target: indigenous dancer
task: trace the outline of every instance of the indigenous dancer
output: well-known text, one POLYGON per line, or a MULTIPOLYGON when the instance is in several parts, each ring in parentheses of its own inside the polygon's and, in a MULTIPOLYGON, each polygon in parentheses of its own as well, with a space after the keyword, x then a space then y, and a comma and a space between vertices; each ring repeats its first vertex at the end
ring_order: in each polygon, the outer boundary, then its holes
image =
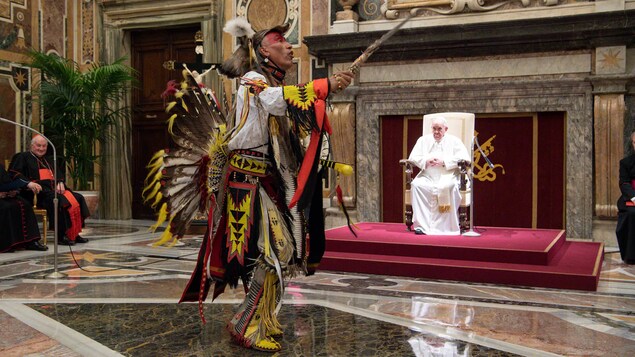
MULTIPOLYGON (((81 237, 79 234, 84 226, 84 220, 91 215, 84 198, 81 194, 71 191, 64 183, 63 176, 57 178, 57 183, 55 183, 52 160, 45 157, 48 145, 46 139, 40 135, 36 135, 31 141, 30 151, 19 153, 12 158, 9 171, 18 178, 39 184, 42 189, 37 195, 37 205, 46 209, 50 221, 54 223, 54 203, 55 191, 57 191, 59 203, 58 225, 59 229, 57 240, 58 244, 69 245, 88 242, 88 239, 81 237)), ((33 201, 33 193, 23 191, 23 197, 29 201, 33 201)))
POLYGON ((234 287, 241 281, 247 296, 226 327, 236 342, 248 348, 273 352, 281 350, 281 345, 274 339, 283 333, 277 317, 284 289, 284 280, 298 273, 312 274, 324 251, 324 224, 321 205, 322 198, 318 173, 323 143, 331 129, 325 113, 325 100, 329 94, 343 90, 351 83, 354 74, 349 71, 339 72, 333 76, 298 85, 284 85, 285 74, 293 65, 293 48, 283 37, 289 26, 278 26, 255 33, 245 19, 235 19, 226 25, 224 29, 240 39, 241 46, 220 68, 221 73, 240 80, 235 102, 235 112, 225 120, 214 95, 192 81, 199 75, 190 72, 179 90, 175 84, 169 86, 168 94, 173 94, 178 100, 168 105, 168 110, 175 113, 170 119, 169 130, 174 133, 177 149, 157 153, 151 162, 145 197, 154 207, 164 202, 159 211, 159 220, 155 226, 169 219, 168 228, 160 241, 183 235, 186 227, 181 223, 201 206, 209 207, 208 229, 199 253, 197 265, 180 301, 198 301, 202 317, 202 304, 213 284, 215 299, 227 286, 234 287), (203 97, 210 98, 211 109, 200 104, 203 97), (196 198, 192 201, 183 200, 188 194, 196 198))
MULTIPOLYGON (((246 289, 247 296, 228 325, 228 330, 237 342, 246 347, 267 351, 279 351, 281 347, 274 337, 283 334, 277 316, 284 288, 283 280, 299 272, 307 272, 320 261, 325 242, 307 239, 307 220, 318 225, 315 230, 324 231, 323 221, 311 221, 312 214, 323 212, 311 210, 311 203, 316 194, 321 203, 321 190, 315 190, 318 185, 317 172, 320 148, 325 134, 331 130, 325 114, 325 100, 331 90, 342 90, 351 83, 352 73, 342 72, 329 79, 322 79, 296 86, 284 86, 285 73, 293 66, 293 48, 283 37, 289 26, 278 26, 254 34, 248 42, 256 57, 244 56, 242 49, 222 66, 221 72, 231 77, 240 77, 240 86, 237 93, 235 121, 229 123, 232 133, 228 143, 229 159, 224 214, 212 242, 210 257, 203 255, 181 300, 198 300, 200 294, 206 295, 208 287, 204 282, 206 272, 215 281, 214 298, 228 285, 235 287, 240 279, 246 289), (305 140, 311 140, 306 150, 300 143, 305 140), (312 248, 318 249, 319 256, 311 256, 312 248), (250 68, 245 58, 249 59, 254 68, 250 68)), ((244 26, 248 33, 251 27, 244 26)))

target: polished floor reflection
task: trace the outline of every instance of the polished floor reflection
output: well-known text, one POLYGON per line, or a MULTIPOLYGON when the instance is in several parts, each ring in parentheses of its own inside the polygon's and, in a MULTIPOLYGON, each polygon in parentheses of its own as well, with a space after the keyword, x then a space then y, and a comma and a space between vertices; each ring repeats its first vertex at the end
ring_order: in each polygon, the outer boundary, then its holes
MULTIPOLYGON (((280 356, 439 356, 624 356, 635 355, 635 266, 623 265, 614 249, 607 249, 598 292, 588 292, 458 283, 396 277, 320 272, 314 276, 294 279, 288 284, 280 317, 285 329, 280 356)), ((91 242, 71 247, 59 247, 58 269, 65 277, 50 278, 54 262, 52 248, 47 252, 22 251, 0 254, 0 356, 236 356, 268 355, 245 350, 230 341, 223 327, 244 295, 240 289, 229 291, 212 303, 205 303, 206 326, 201 324, 195 304, 176 304, 193 266, 201 236, 187 236, 180 245, 172 248, 155 248, 150 245, 158 234, 147 233, 148 221, 90 221, 84 234, 91 242)))

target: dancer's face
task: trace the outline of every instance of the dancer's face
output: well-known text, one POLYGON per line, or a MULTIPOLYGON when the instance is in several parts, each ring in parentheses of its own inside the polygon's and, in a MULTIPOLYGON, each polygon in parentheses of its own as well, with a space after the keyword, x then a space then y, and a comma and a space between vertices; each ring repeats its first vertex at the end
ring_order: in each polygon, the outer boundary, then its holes
POLYGON ((267 58, 285 71, 293 67, 293 54, 292 47, 283 36, 281 33, 273 31, 265 35, 259 50, 263 56, 267 58))

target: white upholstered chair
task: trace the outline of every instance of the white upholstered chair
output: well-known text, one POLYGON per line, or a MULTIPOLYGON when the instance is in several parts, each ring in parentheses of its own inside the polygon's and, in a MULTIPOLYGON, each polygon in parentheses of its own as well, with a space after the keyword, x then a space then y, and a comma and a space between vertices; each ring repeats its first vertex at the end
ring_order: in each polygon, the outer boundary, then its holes
MULTIPOLYGON (((423 117, 423 135, 431 134, 431 123, 434 118, 438 116, 444 117, 448 123, 448 133, 460 138, 463 142, 473 159, 473 146, 475 115, 473 113, 451 112, 427 114, 423 117)), ((468 175, 471 163, 462 161, 459 165, 461 170, 461 175, 460 179, 461 185, 460 189, 462 200, 459 210, 459 220, 462 232, 469 229, 468 210, 471 203, 471 189, 468 175)), ((406 176, 406 189, 404 194, 405 208, 405 222, 408 230, 411 230, 413 213, 412 212, 410 184, 413 180, 412 176, 414 165, 406 159, 401 159, 400 163, 404 168, 406 176)))

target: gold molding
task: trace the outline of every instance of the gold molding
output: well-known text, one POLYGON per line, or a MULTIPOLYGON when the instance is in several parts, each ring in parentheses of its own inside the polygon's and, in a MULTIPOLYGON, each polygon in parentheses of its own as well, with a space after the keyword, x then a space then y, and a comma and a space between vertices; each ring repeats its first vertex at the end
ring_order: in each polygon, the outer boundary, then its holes
POLYGON ((428 7, 432 6, 449 5, 453 3, 453 0, 388 0, 387 4, 387 8, 391 10, 412 9, 410 8, 428 7))

